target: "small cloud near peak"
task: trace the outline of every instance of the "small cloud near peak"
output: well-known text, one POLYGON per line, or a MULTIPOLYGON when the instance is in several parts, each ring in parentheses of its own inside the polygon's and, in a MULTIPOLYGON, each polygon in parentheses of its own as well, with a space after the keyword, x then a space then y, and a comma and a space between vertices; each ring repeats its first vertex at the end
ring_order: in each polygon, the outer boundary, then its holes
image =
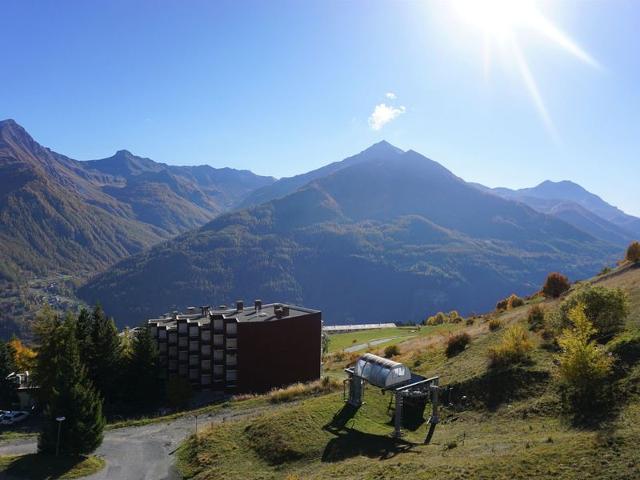
POLYGON ((374 130, 380 130, 385 125, 395 119, 407 110, 404 106, 395 107, 384 103, 376 105, 368 120, 369 126, 374 130))

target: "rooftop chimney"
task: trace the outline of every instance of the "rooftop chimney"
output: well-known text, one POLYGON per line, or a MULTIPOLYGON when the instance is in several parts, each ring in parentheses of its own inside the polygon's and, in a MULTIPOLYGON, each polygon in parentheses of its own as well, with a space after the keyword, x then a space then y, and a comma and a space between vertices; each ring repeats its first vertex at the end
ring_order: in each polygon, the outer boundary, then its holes
POLYGON ((260 299, 256 299, 254 302, 254 306, 256 311, 257 312, 261 311, 262 307, 262 302, 260 299))
POLYGON ((236 310, 239 312, 244 310, 244 304, 243 300, 238 300, 236 303, 236 310))

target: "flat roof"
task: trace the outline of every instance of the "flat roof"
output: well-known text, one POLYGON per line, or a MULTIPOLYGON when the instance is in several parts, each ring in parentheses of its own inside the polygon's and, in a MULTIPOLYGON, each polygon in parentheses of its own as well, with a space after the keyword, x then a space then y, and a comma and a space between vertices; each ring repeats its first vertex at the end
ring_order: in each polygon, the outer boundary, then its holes
POLYGON ((196 323, 200 325, 209 324, 211 320, 211 316, 221 315, 225 318, 234 318, 239 322, 250 322, 275 321, 283 319, 299 317, 310 314, 320 313, 320 311, 299 306, 281 303, 263 304, 260 310, 256 310, 254 305, 246 306, 240 311, 234 308, 222 309, 209 308, 203 316, 202 307, 198 308, 199 312, 179 313, 176 316, 169 314, 159 318, 148 319, 148 323, 157 323, 170 327, 176 325, 178 320, 187 320, 187 323, 196 323), (275 311, 280 308, 288 309, 288 314, 278 318, 275 311))

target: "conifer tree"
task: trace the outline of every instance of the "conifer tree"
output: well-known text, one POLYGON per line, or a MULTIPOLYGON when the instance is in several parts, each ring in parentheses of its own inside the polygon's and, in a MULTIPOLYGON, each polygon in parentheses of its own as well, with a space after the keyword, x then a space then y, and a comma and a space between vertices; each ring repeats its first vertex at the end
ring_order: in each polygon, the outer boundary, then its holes
POLYGON ((14 362, 15 353, 9 343, 0 340, 0 408, 7 409, 11 408, 14 402, 17 401, 17 396, 16 385, 11 381, 6 379, 8 375, 15 371, 15 360, 14 362))
POLYGON ((133 407, 138 411, 147 410, 157 405, 161 399, 162 391, 162 384, 160 376, 158 351, 154 340, 148 328, 144 327, 134 333, 131 345, 131 353, 127 359, 126 378, 126 389, 128 393, 127 398, 133 407))
POLYGON ((101 306, 97 304, 92 315, 89 334, 88 351, 85 362, 91 380, 98 391, 108 404, 115 402, 119 391, 118 382, 122 368, 122 351, 117 329, 112 319, 107 317, 101 306))
POLYGON ((86 365, 88 364, 90 351, 92 322, 93 318, 91 314, 84 308, 82 308, 78 316, 76 324, 76 336, 78 343, 79 353, 81 361, 86 365))
MULTIPOLYGON (((58 428, 60 428, 60 453, 67 455, 87 454, 94 451, 102 442, 105 419, 102 412, 102 400, 87 376, 86 368, 80 360, 75 329, 75 319, 68 315, 64 322, 56 322, 46 338, 41 338, 41 350, 48 352, 56 352, 50 360, 52 364, 45 368, 48 375, 52 375, 48 382, 50 387, 46 395, 42 430, 38 439, 38 450, 45 453, 55 453, 58 440, 58 428), (56 419, 60 417, 65 418, 61 425, 56 419)), ((39 366, 43 360, 39 357, 39 366)))

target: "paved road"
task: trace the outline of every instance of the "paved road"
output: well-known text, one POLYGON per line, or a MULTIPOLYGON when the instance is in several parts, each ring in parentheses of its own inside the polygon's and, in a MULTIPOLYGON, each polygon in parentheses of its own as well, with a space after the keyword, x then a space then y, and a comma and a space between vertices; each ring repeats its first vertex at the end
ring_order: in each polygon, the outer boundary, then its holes
MULTIPOLYGON (((107 465, 100 473, 84 478, 94 480, 172 480, 180 478, 175 469, 175 451, 181 442, 196 429, 194 416, 186 416, 172 421, 136 427, 129 427, 105 431, 104 442, 95 453, 106 460, 107 465)), ((198 417, 199 428, 213 422, 222 422, 231 418, 256 414, 261 408, 242 411, 224 411, 198 417)), ((0 456, 32 453, 36 452, 36 438, 0 445, 0 456)), ((0 474, 0 479, 8 479, 7 475, 0 474)))

